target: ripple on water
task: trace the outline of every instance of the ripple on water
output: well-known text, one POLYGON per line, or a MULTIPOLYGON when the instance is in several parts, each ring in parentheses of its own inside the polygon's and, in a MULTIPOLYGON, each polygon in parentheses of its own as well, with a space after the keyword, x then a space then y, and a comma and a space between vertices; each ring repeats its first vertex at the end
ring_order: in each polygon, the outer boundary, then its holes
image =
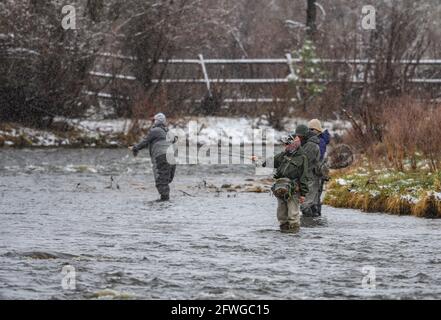
POLYGON ((78 256, 70 254, 58 252, 45 252, 41 251, 21 252, 12 251, 6 253, 1 256, 6 257, 15 258, 13 257, 22 258, 26 258, 38 260, 64 259, 69 259, 78 258, 78 256))
POLYGON ((18 216, 25 215, 28 213, 22 212, 0 212, 0 215, 10 215, 15 216, 13 215, 18 216))

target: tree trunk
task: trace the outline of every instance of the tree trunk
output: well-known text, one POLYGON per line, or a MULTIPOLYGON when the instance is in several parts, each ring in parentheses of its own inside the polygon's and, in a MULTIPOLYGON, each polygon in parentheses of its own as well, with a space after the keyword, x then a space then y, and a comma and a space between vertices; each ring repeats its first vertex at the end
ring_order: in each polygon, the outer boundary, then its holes
POLYGON ((309 39, 313 40, 315 36, 317 31, 316 22, 317 13, 316 0, 307 0, 307 17, 306 21, 307 31, 307 35, 309 39))
POLYGON ((103 0, 88 0, 86 6, 90 17, 93 22, 99 22, 101 17, 102 11, 103 7, 104 9, 104 4, 103 0))

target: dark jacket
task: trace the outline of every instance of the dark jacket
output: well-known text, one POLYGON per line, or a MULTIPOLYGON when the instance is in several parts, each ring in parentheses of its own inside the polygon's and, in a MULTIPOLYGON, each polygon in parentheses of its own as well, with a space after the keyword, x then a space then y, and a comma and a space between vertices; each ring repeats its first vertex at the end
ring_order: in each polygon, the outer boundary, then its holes
POLYGON ((321 162, 324 158, 327 150, 327 146, 330 142, 331 137, 328 130, 326 130, 319 135, 320 143, 319 145, 320 149, 321 156, 320 158, 321 162))
POLYGON ((150 156, 153 160, 162 155, 167 154, 167 152, 172 143, 167 140, 167 136, 168 130, 164 125, 157 125, 152 128, 147 135, 139 144, 135 145, 133 149, 135 153, 136 153, 143 149, 148 147, 149 149, 150 156))
POLYGON ((308 161, 303 148, 300 147, 298 150, 292 153, 282 152, 278 154, 274 157, 274 166, 277 170, 274 178, 278 179, 283 178, 288 178, 294 181, 298 184, 301 196, 306 196, 309 190, 308 189, 308 161))
POLYGON ((302 146, 307 157, 308 161, 308 173, 311 178, 315 175, 318 175, 320 162, 320 140, 318 136, 312 132, 309 132, 308 134, 302 142, 302 146))

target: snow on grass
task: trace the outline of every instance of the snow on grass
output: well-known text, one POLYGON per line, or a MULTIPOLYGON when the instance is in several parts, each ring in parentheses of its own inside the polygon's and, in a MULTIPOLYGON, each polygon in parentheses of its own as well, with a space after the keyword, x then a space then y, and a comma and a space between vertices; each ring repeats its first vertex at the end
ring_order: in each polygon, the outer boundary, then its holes
POLYGON ((93 132, 105 134, 120 133, 127 133, 130 127, 131 121, 126 119, 118 119, 114 120, 108 120, 94 121, 84 120, 78 122, 78 129, 84 131, 88 131, 91 133, 93 132))
MULTIPOLYGON (((285 119, 286 127, 285 131, 274 130, 265 118, 196 117, 185 117, 178 120, 171 120, 169 126, 172 133, 176 133, 180 137, 179 141, 184 141, 188 139, 191 144, 216 145, 220 140, 222 144, 230 143, 234 145, 266 142, 270 144, 278 144, 281 138, 294 131, 298 124, 307 124, 307 120, 299 118, 285 119)), ((67 122, 84 138, 91 141, 84 146, 93 147, 97 146, 97 141, 91 140, 99 140, 99 145, 117 146, 121 144, 119 140, 121 136, 128 134, 132 124, 131 119, 97 120, 84 120, 58 118, 54 121, 67 122)), ((75 144, 75 140, 61 137, 48 131, 27 128, 15 127, 5 131, 0 131, 0 140, 3 136, 5 146, 14 146, 17 140, 26 139, 26 145, 41 147, 69 146, 75 144)), ((331 135, 340 134, 349 128, 349 123, 338 121, 324 122, 324 127, 330 131, 331 135)), ((139 125, 146 132, 151 125, 151 121, 140 121, 139 125)))
POLYGON ((433 196, 436 197, 434 198, 441 201, 441 192, 433 192, 433 196))
POLYGON ((214 117, 192 119, 193 123, 188 122, 184 127, 184 131, 188 130, 189 125, 197 125, 198 137, 190 136, 190 141, 199 143, 200 144, 217 144, 220 139, 222 143, 228 143, 231 137, 231 144, 250 144, 254 142, 263 142, 265 134, 267 143, 276 143, 285 133, 273 129, 264 121, 260 121, 256 119, 234 118, 214 117))
POLYGON ((420 200, 416 197, 412 195, 408 194, 404 195, 401 195, 400 198, 410 203, 415 204, 420 200))
POLYGON ((376 197, 380 196, 381 194, 381 192, 376 190, 370 190, 369 193, 371 196, 375 198, 376 197))
MULTIPOLYGON (((256 128, 270 133, 267 138, 270 142, 274 142, 281 138, 285 133, 273 130, 270 125, 258 119, 232 118, 222 117, 205 117, 201 118, 187 117, 176 122, 172 121, 169 125, 170 130, 177 133, 178 135, 187 136, 192 143, 207 144, 217 144, 219 140, 226 141, 231 137, 233 144, 248 143, 252 143, 256 128), (270 134, 274 131, 274 136, 270 134)), ((96 134, 127 134, 132 122, 127 119, 118 119, 114 120, 92 121, 87 120, 78 122, 78 129, 87 134, 89 130, 91 135, 96 134)), ((150 125, 150 121, 140 121, 140 126, 144 129, 148 129, 150 125)))
POLYGON ((349 184, 348 181, 342 178, 340 178, 336 180, 337 183, 342 186, 345 186, 349 184))
POLYGON ((13 128, 9 130, 0 130, 0 138, 4 137, 2 138, 6 141, 3 143, 7 146, 14 146, 17 144, 22 144, 23 140, 27 145, 39 147, 52 147, 62 145, 68 145, 70 140, 63 138, 59 137, 53 133, 47 131, 28 128, 13 128))
POLYGON ((441 172, 428 172, 423 169, 403 171, 399 171, 389 168, 378 168, 374 170, 367 167, 358 167, 349 171, 341 172, 334 172, 325 197, 325 203, 333 206, 340 207, 355 208, 370 212, 376 212, 380 211, 387 212, 394 214, 411 214, 420 217, 441 217, 441 172), (349 180, 351 184, 351 188, 346 187, 349 180), (361 175, 360 172, 369 173, 361 175))
MULTIPOLYGON (((188 139, 190 143, 206 145, 210 145, 217 144, 220 140, 223 144, 229 141, 234 145, 239 144, 248 144, 265 141, 269 143, 277 144, 280 139, 295 130, 296 126, 302 123, 306 124, 308 120, 299 118, 286 119, 286 131, 279 131, 273 129, 266 119, 258 118, 241 118, 219 117, 185 117, 175 121, 171 121, 169 125, 170 131, 178 135, 181 141, 188 139)), ((108 135, 127 134, 132 122, 127 119, 93 121, 87 120, 78 122, 78 129, 89 135, 108 135)), ((336 133, 340 134, 349 128, 349 124, 342 121, 337 120, 330 122, 324 122, 324 127, 329 129, 332 135, 336 133)), ((150 121, 140 121, 140 125, 144 130, 148 129, 150 125, 150 121)))

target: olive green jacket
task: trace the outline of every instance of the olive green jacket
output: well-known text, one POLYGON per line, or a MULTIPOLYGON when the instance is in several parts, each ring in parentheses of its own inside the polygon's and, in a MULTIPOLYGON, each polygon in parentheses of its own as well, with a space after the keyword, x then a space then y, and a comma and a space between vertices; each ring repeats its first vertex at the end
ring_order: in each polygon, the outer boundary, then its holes
POLYGON ((278 179, 283 178, 288 178, 296 182, 299 187, 300 195, 305 197, 309 190, 308 187, 309 178, 308 171, 308 162, 307 157, 302 147, 301 146, 298 150, 291 154, 284 151, 278 154, 274 158, 274 166, 277 170, 274 178, 278 179))
POLYGON ((308 160, 308 175, 312 178, 319 175, 320 158, 321 156, 319 144, 320 144, 320 140, 317 135, 310 132, 306 138, 306 143, 302 147, 308 160))

